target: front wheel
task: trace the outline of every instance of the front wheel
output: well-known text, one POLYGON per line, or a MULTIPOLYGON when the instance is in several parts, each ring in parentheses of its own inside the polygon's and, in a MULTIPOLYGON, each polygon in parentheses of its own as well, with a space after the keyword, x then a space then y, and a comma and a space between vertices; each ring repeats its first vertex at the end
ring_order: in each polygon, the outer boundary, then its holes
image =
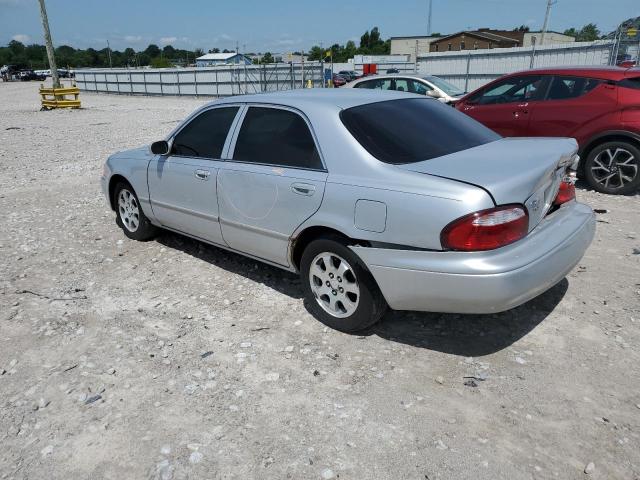
POLYGON ((117 216, 117 223, 122 229, 126 236, 134 240, 142 241, 152 239, 158 231, 151 223, 142 210, 137 196, 131 185, 124 183, 119 183, 115 189, 115 204, 117 216))
POLYGON ((624 141, 613 141, 596 146, 589 154, 585 162, 585 177, 590 186, 601 193, 614 194, 629 194, 635 192, 640 186, 640 150, 634 144, 624 141))
POLYGON ((302 255, 300 273, 307 301, 312 314, 323 323, 332 328, 346 332, 355 332, 366 328, 378 322, 386 311, 387 305, 373 278, 356 255, 348 248, 343 240, 338 237, 316 239, 307 246, 302 255))

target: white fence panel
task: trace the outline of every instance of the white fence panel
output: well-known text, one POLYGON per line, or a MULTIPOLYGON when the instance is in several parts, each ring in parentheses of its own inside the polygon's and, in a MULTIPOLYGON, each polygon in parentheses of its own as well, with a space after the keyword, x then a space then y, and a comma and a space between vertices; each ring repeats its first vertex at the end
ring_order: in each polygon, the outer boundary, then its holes
POLYGON ((506 48, 487 50, 471 50, 455 52, 447 52, 429 53, 418 58, 418 69, 419 73, 436 75, 465 90, 471 91, 505 74, 536 67, 607 65, 611 63, 614 41, 579 42, 568 44, 520 48, 506 48))
POLYGON ((76 70, 76 83, 81 90, 99 92, 128 94, 167 95, 222 96, 283 90, 307 87, 310 80, 312 87, 323 87, 323 64, 315 62, 303 64, 284 64, 223 66, 207 68, 183 69, 82 69, 76 70))

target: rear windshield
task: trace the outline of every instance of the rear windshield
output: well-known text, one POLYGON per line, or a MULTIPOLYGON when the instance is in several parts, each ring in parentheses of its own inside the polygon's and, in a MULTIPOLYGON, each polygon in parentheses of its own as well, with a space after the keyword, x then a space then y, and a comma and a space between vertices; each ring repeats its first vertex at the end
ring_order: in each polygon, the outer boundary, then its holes
POLYGON ((403 164, 419 162, 464 150, 500 139, 499 135, 466 115, 437 100, 416 98, 385 101, 353 107, 342 111, 340 117, 347 129, 370 154, 382 162, 393 164, 403 164))

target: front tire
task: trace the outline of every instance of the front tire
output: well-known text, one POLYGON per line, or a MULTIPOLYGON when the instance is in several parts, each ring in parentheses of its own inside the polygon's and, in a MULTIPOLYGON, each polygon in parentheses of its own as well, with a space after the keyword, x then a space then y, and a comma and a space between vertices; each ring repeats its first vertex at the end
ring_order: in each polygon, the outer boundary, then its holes
POLYGON ((600 193, 624 195, 634 193, 640 186, 640 149, 632 143, 624 141, 612 141, 596 146, 589 154, 585 162, 585 177, 590 186, 600 193))
POLYGON ((133 240, 144 241, 151 239, 156 235, 157 229, 151 223, 142 210, 137 195, 131 186, 126 183, 120 183, 115 187, 114 198, 114 203, 117 216, 116 223, 120 226, 127 237, 133 240))
POLYGON ((301 260, 300 273, 307 303, 312 314, 320 321, 331 328, 348 333, 362 330, 378 322, 386 311, 387 305, 375 281, 357 256, 347 246, 343 239, 337 236, 317 239, 311 242, 304 251, 301 260))

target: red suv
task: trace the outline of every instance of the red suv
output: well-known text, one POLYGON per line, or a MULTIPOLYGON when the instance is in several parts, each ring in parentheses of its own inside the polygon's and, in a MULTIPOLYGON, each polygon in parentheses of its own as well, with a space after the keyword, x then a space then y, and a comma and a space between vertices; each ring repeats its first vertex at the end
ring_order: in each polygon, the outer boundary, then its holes
POLYGON ((640 68, 623 69, 618 67, 577 67, 537 69, 506 75, 468 94, 456 104, 456 108, 504 136, 550 136, 573 137, 578 141, 581 160, 579 172, 593 188, 603 193, 622 194, 632 193, 640 187, 640 68))

